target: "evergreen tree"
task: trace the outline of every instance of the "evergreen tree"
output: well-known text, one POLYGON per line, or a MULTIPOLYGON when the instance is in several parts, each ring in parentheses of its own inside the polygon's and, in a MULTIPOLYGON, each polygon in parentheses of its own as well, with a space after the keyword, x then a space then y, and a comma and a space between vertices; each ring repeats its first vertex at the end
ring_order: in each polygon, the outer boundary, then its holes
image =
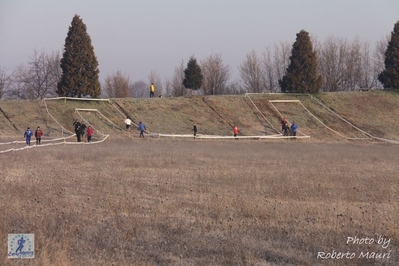
POLYGON ((301 30, 297 35, 296 41, 293 43, 292 53, 290 57, 290 63, 283 78, 279 82, 280 86, 283 92, 291 92, 312 93, 318 91, 322 84, 322 77, 317 75, 317 61, 316 52, 313 51, 312 44, 308 32, 301 30))
POLYGON ((57 93, 59 96, 74 97, 90 96, 94 98, 99 97, 101 93, 101 88, 99 78, 98 62, 94 52, 90 37, 86 31, 86 26, 77 14, 73 18, 73 19, 66 38, 65 40, 64 51, 61 61, 62 76, 60 81, 57 86, 57 93))
POLYGON ((201 68, 198 64, 197 61, 194 56, 191 56, 189 62, 187 63, 187 67, 184 71, 184 76, 183 85, 184 85, 186 89, 190 89, 197 90, 201 88, 203 81, 203 76, 201 68))
POLYGON ((391 38, 388 44, 387 48, 385 52, 385 61, 384 59, 385 69, 378 75, 378 80, 383 84, 384 88, 399 88, 399 21, 394 25, 394 29, 391 34, 391 38))

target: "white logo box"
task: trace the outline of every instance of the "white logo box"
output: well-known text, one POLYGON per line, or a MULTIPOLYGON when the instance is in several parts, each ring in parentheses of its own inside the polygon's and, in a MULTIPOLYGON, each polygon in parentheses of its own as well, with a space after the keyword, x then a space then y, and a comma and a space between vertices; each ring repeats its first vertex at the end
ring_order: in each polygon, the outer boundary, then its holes
POLYGON ((8 234, 8 258, 34 258, 34 234, 8 234))

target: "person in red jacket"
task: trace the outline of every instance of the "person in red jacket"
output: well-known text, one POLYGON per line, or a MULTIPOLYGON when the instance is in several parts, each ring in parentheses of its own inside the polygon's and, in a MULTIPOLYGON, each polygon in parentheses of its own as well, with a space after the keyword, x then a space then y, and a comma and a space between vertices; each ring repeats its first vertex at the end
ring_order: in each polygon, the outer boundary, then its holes
POLYGON ((86 133, 87 134, 87 138, 88 142, 90 142, 93 134, 94 132, 93 128, 90 126, 89 126, 86 133))
POLYGON ((38 126, 35 132, 36 144, 36 145, 40 145, 41 143, 41 138, 43 135, 43 133, 39 126, 38 126))
MULTIPOLYGON (((234 137, 237 137, 237 136, 239 132, 238 128, 235 124, 233 127, 233 131, 234 137)), ((237 140, 238 138, 235 139, 237 140)))

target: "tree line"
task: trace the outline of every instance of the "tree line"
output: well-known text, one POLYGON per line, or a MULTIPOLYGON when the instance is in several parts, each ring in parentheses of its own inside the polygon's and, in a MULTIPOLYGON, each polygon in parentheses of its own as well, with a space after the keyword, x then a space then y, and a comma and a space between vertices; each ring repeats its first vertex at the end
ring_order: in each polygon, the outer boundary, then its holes
POLYGON ((342 38, 331 36, 321 43, 316 37, 312 37, 303 29, 297 34, 295 43, 282 42, 266 47, 261 53, 250 51, 238 67, 239 79, 231 81, 231 68, 223 62, 222 54, 212 54, 198 62, 192 55, 186 65, 183 60, 179 66, 175 67, 173 76, 162 81, 157 71, 151 71, 147 78, 148 82, 141 80, 132 82, 129 76, 120 70, 105 77, 104 83, 100 85, 98 64, 90 38, 86 31, 86 26, 77 14, 73 19, 66 38, 62 58, 58 52, 34 51, 27 66, 20 65, 10 73, 5 67, 0 67, 0 99, 40 99, 59 96, 76 97, 108 97, 113 98, 136 97, 148 97, 149 84, 154 83, 158 94, 170 96, 182 96, 195 90, 200 94, 211 95, 269 92, 316 92, 321 91, 330 92, 377 88, 399 88, 399 21, 395 24, 392 32, 372 46, 370 42, 363 42, 357 37, 352 42, 342 38))

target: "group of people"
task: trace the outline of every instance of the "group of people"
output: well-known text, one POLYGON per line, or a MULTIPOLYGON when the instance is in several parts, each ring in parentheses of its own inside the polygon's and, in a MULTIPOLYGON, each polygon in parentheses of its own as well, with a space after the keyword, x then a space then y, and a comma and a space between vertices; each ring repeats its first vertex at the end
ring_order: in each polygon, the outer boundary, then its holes
MULTIPOLYGON (((86 129, 86 126, 83 121, 81 123, 76 119, 73 124, 77 138, 77 142, 81 142, 85 132, 86 130, 87 139, 88 142, 90 142, 94 133, 94 129, 90 126, 86 129)), ((298 125, 295 121, 289 126, 287 121, 285 117, 281 120, 282 127, 282 131, 284 136, 288 136, 288 130, 290 129, 292 133, 292 136, 296 136, 298 129, 298 125)), ((39 125, 34 133, 36 140, 36 145, 41 145, 41 139, 44 134, 39 125)), ((28 127, 25 132, 24 136, 26 140, 26 143, 29 147, 30 145, 33 134, 32 130, 28 127)), ((145 124, 140 120, 138 127, 139 132, 140 131, 139 137, 144 139, 144 133, 147 133, 145 124)), ((129 130, 131 123, 132 125, 132 120, 128 116, 124 122, 126 126, 126 130, 129 130)), ((239 132, 239 128, 235 125, 233 127, 233 135, 237 141, 239 132)), ((198 130, 196 124, 194 122, 192 131, 195 139, 198 130)))
POLYGON ((76 119, 73 124, 75 132, 77 138, 77 142, 81 142, 84 135, 86 133, 88 143, 89 142, 91 142, 93 134, 94 134, 94 129, 90 126, 89 126, 86 131, 86 126, 83 121, 81 122, 78 121, 78 119, 76 119))
POLYGON ((31 139, 33 135, 34 134, 34 135, 36 139, 36 145, 40 145, 41 143, 41 139, 43 135, 44 135, 42 130, 41 130, 40 126, 38 126, 34 133, 33 133, 29 126, 27 128, 24 133, 24 137, 28 146, 30 146, 31 142, 31 139))
POLYGON ((296 134, 298 130, 298 125, 294 120, 293 123, 292 122, 291 126, 289 126, 287 121, 285 117, 284 117, 281 122, 282 128, 282 132, 284 136, 288 136, 288 130, 290 129, 292 133, 292 136, 296 136, 296 134))
MULTIPOLYGON (((86 125, 82 122, 77 121, 79 120, 75 120, 73 124, 77 138, 77 142, 81 142, 81 140, 86 130, 87 141, 90 142, 92 138, 94 131, 94 129, 90 126, 86 129, 86 125)), ((40 145, 42 137, 44 134, 39 125, 33 134, 33 131, 28 126, 24 133, 24 137, 27 145, 30 146, 31 144, 31 140, 32 136, 34 136, 36 140, 36 145, 40 145)))
MULTIPOLYGON (((292 136, 296 136, 298 129, 298 124, 294 121, 289 127, 289 125, 285 117, 284 117, 281 122, 282 126, 282 132, 284 136, 288 136, 289 134, 289 129, 292 133, 292 136)), ((140 131, 140 137, 144 138, 144 134, 142 133, 146 132, 146 128, 144 124, 140 121, 138 128, 140 131)), ((237 126, 233 124, 233 135, 237 141, 238 138, 239 130, 237 126)), ((151 98, 155 97, 155 88, 154 83, 151 83, 150 87, 150 98, 151 98)), ((129 130, 130 124, 131 126, 132 121, 128 116, 125 120, 126 130, 129 130)), ((194 122, 192 130, 195 139, 198 130, 197 126, 194 122)))
MULTIPOLYGON (((281 122, 282 126, 282 131, 284 136, 288 136, 288 130, 290 129, 292 133, 292 136, 296 136, 299 127, 298 125, 295 121, 289 126, 287 121, 285 117, 284 117, 281 122)), ((233 125, 233 135, 237 141, 238 138, 239 137, 237 137, 240 132, 237 126, 238 125, 233 125)), ((194 138, 196 137, 197 133, 197 128, 196 124, 193 124, 193 128, 192 130, 194 134, 194 138)))
MULTIPOLYGON (((140 131, 139 137, 142 138, 140 137, 144 138, 144 133, 147 133, 145 124, 141 121, 140 121, 138 126, 138 130, 140 131)), ((131 117, 126 117, 125 121, 124 122, 126 126, 126 130, 129 130, 131 124, 133 123, 131 119, 129 118, 131 117)))

